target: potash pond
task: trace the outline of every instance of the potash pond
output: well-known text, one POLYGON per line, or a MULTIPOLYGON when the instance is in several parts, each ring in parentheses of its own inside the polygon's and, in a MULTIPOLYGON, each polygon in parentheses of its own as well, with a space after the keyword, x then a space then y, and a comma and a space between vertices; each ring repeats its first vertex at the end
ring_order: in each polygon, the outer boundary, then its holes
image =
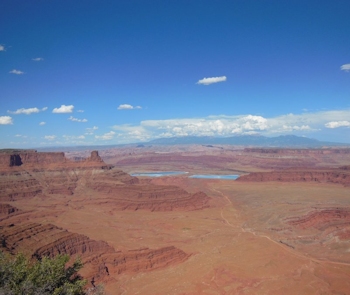
MULTIPOLYGON (((188 172, 182 171, 160 171, 156 172, 137 172, 129 174, 132 176, 141 177, 156 177, 171 176, 175 176, 184 174, 188 174, 188 172)), ((206 174, 197 174, 189 176, 189 178, 208 179, 220 179, 233 180, 237 179, 240 175, 226 175, 206 174)))
POLYGON ((174 176, 183 174, 187 174, 189 172, 179 171, 166 171, 162 172, 137 172, 129 174, 132 176, 147 177, 155 177, 170 176, 174 176))
POLYGON ((210 179, 221 179, 234 180, 238 178, 240 176, 238 175, 214 175, 211 174, 207 175, 193 175, 189 176, 189 178, 193 178, 210 179))

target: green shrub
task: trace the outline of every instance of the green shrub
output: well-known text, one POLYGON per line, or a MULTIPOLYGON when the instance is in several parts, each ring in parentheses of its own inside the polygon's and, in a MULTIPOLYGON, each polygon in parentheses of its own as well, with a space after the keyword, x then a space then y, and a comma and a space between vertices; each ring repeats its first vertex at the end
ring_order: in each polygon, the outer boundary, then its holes
POLYGON ((69 255, 58 255, 53 258, 43 257, 41 260, 34 262, 29 261, 23 254, 19 254, 12 258, 8 255, 6 255, 0 251, 0 295, 42 295, 46 294, 63 295, 103 294, 101 287, 89 289, 87 293, 83 290, 86 283, 78 274, 83 265, 79 258, 70 266, 66 268, 66 264, 69 260, 69 255))

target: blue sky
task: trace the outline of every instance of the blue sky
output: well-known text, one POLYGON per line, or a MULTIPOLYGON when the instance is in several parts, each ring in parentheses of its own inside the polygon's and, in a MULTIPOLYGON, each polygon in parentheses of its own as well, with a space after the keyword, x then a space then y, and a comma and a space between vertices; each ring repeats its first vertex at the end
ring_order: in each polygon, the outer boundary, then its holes
POLYGON ((2 0, 0 7, 0 148, 14 147, 19 148, 53 146, 118 144, 144 141, 161 137, 193 135, 228 136, 247 134, 258 134, 269 136, 291 134, 324 140, 350 143, 350 1, 251 1, 247 0, 235 1, 152 1, 70 1, 2 0))

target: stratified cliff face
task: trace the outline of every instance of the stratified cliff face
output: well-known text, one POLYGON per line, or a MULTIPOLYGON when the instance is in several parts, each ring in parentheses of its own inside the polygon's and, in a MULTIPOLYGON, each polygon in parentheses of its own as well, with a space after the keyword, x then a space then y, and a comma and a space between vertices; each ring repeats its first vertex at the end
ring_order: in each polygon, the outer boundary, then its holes
POLYGON ((319 239, 325 241, 333 239, 336 237, 341 240, 350 240, 350 208, 323 208, 321 209, 316 209, 303 216, 289 218, 285 220, 288 224, 303 230, 316 229, 317 233, 315 234, 314 239, 319 239))
POLYGON ((0 169, 5 172, 9 167, 13 168, 20 167, 27 169, 27 170, 43 168, 48 169, 56 169, 59 167, 66 167, 64 168, 73 167, 85 167, 100 166, 109 167, 102 160, 99 155, 97 151, 92 151, 90 157, 78 162, 72 161, 66 158, 63 152, 37 152, 33 150, 25 151, 14 151, 0 152, 0 169))
POLYGON ((23 223, 25 224, 14 224, 0 225, 0 250, 12 253, 16 253, 20 252, 38 259, 45 256, 53 257, 58 254, 68 254, 73 257, 80 256, 84 264, 85 277, 90 278, 94 277, 98 281, 109 275, 113 276, 126 272, 140 272, 165 267, 185 261, 190 255, 175 247, 171 246, 155 249, 140 249, 125 251, 116 251, 104 241, 95 241, 83 235, 70 232, 51 224, 23 223))
MULTIPOLYGON (((99 197, 103 196, 105 204, 107 201, 117 210, 138 210, 140 209, 154 211, 189 210, 195 210, 208 207, 209 198, 203 193, 191 194, 175 186, 163 186, 147 184, 139 185, 139 180, 122 171, 105 164, 99 156, 97 151, 93 151, 90 157, 84 160, 76 162, 68 160, 65 158, 63 153, 41 153, 31 152, 19 154, 21 165, 17 166, 5 167, 0 174, 0 201, 5 202, 40 196, 44 198, 51 195, 79 195, 87 188, 97 193, 99 197)), ((89 202, 98 204, 100 197, 90 201, 89 202)), ((7 158, 13 156, 12 154, 6 154, 7 158)))
POLYGON ((323 169, 318 170, 316 169, 309 169, 301 170, 291 169, 289 170, 285 170, 269 172, 261 172, 251 173, 247 175, 244 175, 238 178, 237 181, 244 182, 263 182, 270 181, 293 182, 309 182, 330 183, 334 183, 341 184, 345 186, 350 186, 350 171, 343 169, 331 169, 327 170, 323 169))

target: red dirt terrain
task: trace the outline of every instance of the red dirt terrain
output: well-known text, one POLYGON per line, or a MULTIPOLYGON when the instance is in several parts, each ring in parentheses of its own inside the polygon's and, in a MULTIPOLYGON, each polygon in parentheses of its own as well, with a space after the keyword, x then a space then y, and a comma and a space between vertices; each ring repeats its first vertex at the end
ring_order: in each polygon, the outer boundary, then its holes
POLYGON ((32 257, 37 258, 65 253, 73 256, 80 255, 85 265, 83 272, 85 276, 97 282, 107 281, 124 272, 138 272, 167 267, 187 260, 190 255, 172 245, 155 249, 144 248, 132 250, 116 250, 106 242, 93 240, 84 235, 72 232, 50 223, 35 223, 28 220, 39 220, 51 215, 58 217, 64 210, 54 208, 76 204, 86 206, 108 206, 110 210, 132 210, 165 211, 180 210, 184 211, 204 209, 208 207, 209 197, 201 192, 191 194, 176 186, 160 186, 149 184, 140 184, 138 179, 124 172, 104 163, 96 151, 92 152, 90 157, 76 162, 65 158, 64 153, 38 153, 34 151, 21 151, 17 153, 6 153, 0 154, 1 173, 0 178, 0 234, 2 249, 13 254, 23 252, 32 257), (34 199, 34 204, 38 198, 42 201, 40 205, 26 210, 21 210, 10 204, 16 202, 20 205, 34 199), (86 195, 91 196, 87 200, 86 195), (42 208, 50 208, 48 211, 42 208))
POLYGON ((0 156, 0 229, 1 249, 10 253, 23 252, 33 258, 65 252, 73 256, 80 255, 84 264, 81 274, 91 282, 104 284, 108 295, 120 294, 277 294, 350 294, 350 204, 348 180, 350 161, 349 149, 261 149, 226 146, 155 146, 111 148, 97 152, 75 150, 62 153, 40 153, 33 151, 8 151, 0 156), (164 171, 181 170, 190 173, 177 176, 155 178, 133 177, 125 172, 164 171), (192 174, 241 174, 240 180, 195 179, 187 177, 192 174))

